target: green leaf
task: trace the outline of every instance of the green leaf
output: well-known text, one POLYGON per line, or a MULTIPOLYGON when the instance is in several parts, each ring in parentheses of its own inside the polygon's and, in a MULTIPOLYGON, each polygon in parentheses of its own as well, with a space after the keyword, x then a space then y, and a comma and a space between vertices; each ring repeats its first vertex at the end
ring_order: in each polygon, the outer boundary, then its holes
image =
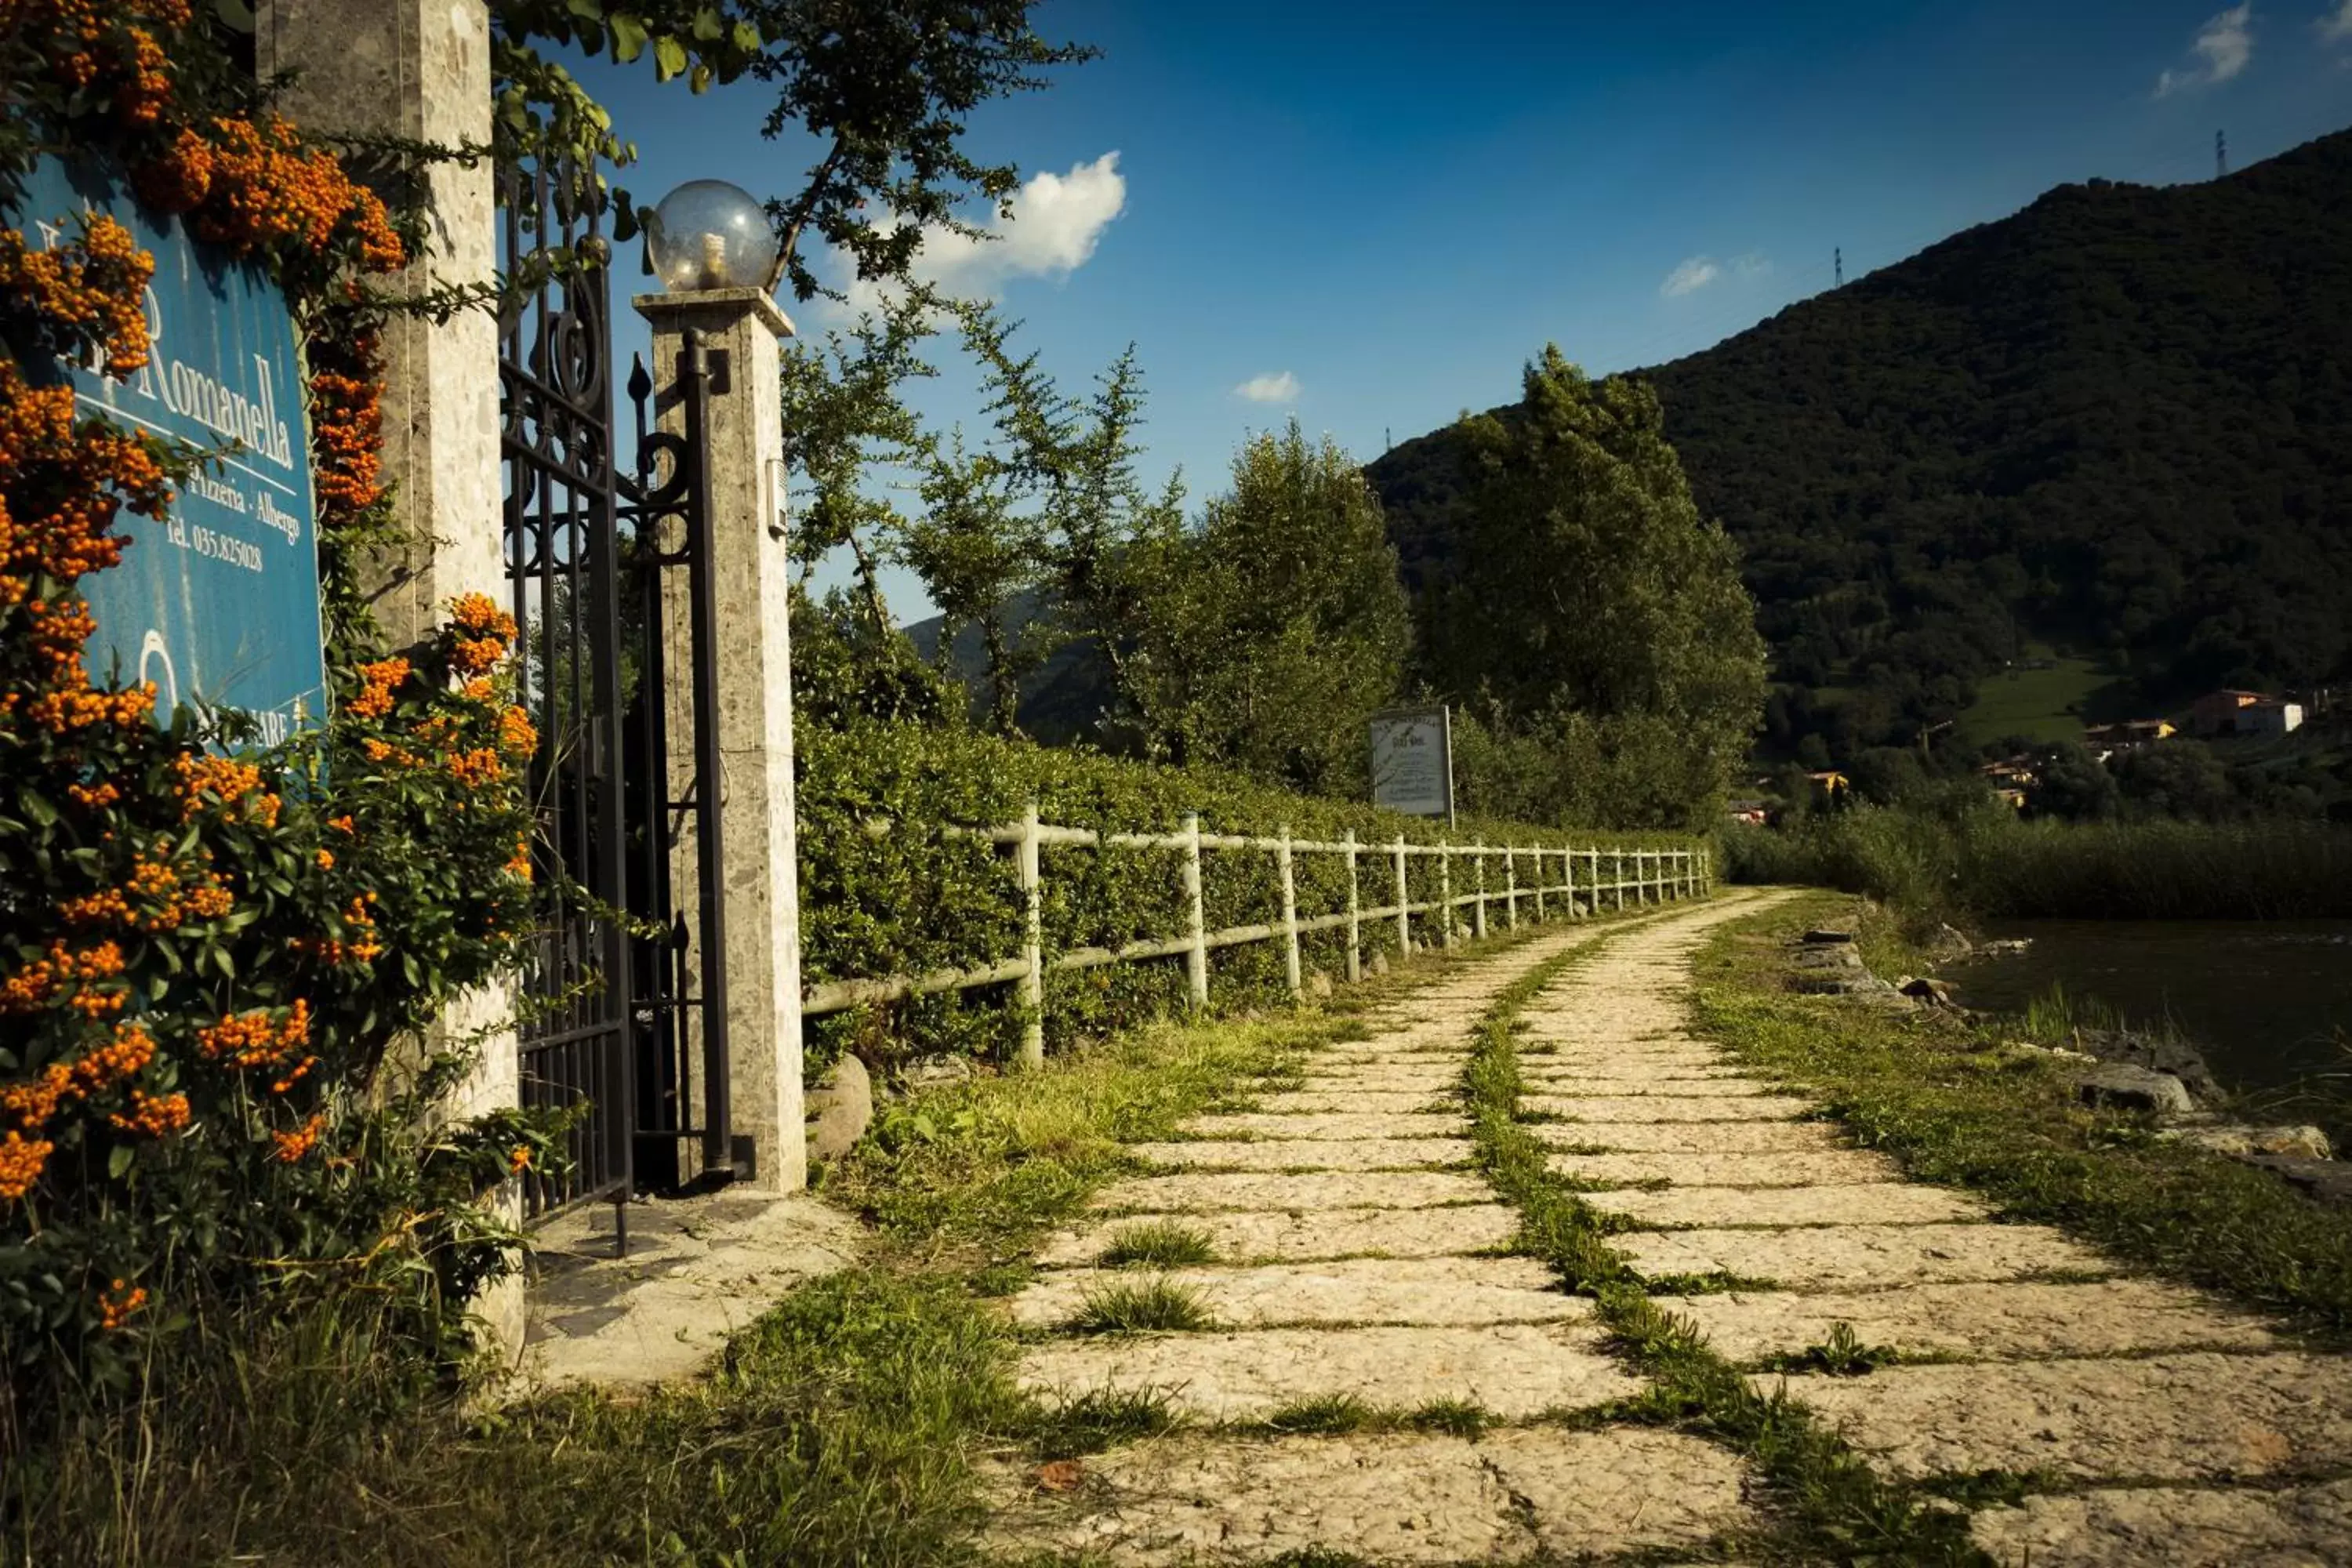
POLYGON ((657 80, 666 81, 682 74, 688 68, 688 61, 686 49, 676 38, 665 36, 654 41, 657 80))
POLYGON ((110 1180, 121 1180, 131 1166, 134 1157, 134 1150, 129 1144, 118 1144, 110 1151, 108 1163, 108 1173, 110 1180))
POLYGON ((690 75, 690 91, 698 95, 706 91, 711 84, 714 73, 709 63, 698 62, 693 66, 690 75))
POLYGON ((613 37, 614 58, 622 64, 633 63, 639 58, 648 41, 648 31, 641 19, 628 13, 618 13, 612 16, 609 23, 613 37))
POLYGON ((566 0, 566 9, 572 16, 592 22, 601 20, 604 16, 604 0, 566 0))
POLYGON ((724 23, 717 7, 705 6, 697 11, 691 25, 692 35, 698 42, 710 43, 718 41, 725 32, 724 23))
POLYGON ((758 26, 751 21, 739 20, 733 25, 732 40, 735 48, 747 54, 759 52, 763 46, 764 40, 758 26))

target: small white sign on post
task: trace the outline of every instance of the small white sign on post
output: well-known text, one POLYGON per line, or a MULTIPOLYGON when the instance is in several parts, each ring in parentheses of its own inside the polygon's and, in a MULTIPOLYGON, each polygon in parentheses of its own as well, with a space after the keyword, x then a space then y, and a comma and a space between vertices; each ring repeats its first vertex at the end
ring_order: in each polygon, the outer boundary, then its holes
POLYGON ((1407 814, 1444 818, 1451 826, 1454 814, 1450 732, 1450 710, 1443 704, 1421 708, 1392 710, 1372 715, 1370 725, 1373 804, 1407 814))

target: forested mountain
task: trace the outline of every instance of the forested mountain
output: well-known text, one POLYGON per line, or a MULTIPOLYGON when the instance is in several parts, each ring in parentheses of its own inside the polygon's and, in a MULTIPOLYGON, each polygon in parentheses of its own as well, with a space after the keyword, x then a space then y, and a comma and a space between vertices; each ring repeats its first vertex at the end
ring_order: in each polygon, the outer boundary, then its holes
MULTIPOLYGON (((2107 705, 2168 707, 2211 685, 2299 684, 2352 677, 2352 132, 2340 132, 2210 184, 2155 189, 2098 180, 2055 188, 2013 216, 1967 230, 1902 262, 1803 302, 1706 352, 1647 371, 1699 505, 1736 536, 1774 658, 1769 743, 1784 754, 1814 732, 1838 755, 1913 737, 1967 706, 1975 680, 2040 640, 2111 659, 2120 677, 2107 705)), ((1367 468, 1415 588, 1451 575, 1466 448, 1458 426, 1401 444, 1367 468)))

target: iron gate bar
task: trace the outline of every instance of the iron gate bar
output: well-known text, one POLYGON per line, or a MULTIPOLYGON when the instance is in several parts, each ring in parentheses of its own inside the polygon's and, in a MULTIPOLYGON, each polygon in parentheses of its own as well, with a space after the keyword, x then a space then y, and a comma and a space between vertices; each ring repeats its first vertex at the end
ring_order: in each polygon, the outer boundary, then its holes
POLYGON ((721 766, 716 666, 716 554, 709 539, 712 516, 707 433, 709 363, 700 331, 689 329, 683 335, 678 374, 686 444, 691 460, 688 479, 692 638, 694 650, 692 698, 696 731, 696 789, 699 889, 698 916, 704 1004, 705 1100, 704 1159, 707 1167, 733 1170, 725 954, 724 889, 715 873, 725 866, 720 805, 721 766))

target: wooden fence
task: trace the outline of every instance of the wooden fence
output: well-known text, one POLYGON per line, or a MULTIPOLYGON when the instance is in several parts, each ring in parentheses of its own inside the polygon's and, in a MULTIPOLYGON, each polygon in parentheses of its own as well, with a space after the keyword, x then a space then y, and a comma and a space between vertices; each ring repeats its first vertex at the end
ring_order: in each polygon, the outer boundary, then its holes
MULTIPOLYGON (((1016 823, 948 830, 1014 849, 1025 910, 1022 954, 992 964, 914 975, 834 980, 808 988, 801 1010, 808 1017, 914 995, 1013 984, 1027 1016, 1019 1059, 1034 1065, 1044 1056, 1043 996, 1045 973, 1182 955, 1192 1005, 1204 1006, 1209 995, 1209 953, 1218 949, 1272 940, 1283 942, 1287 985, 1294 997, 1303 991, 1300 939, 1305 934, 1345 928, 1346 979, 1353 984, 1361 978, 1363 922, 1393 920, 1400 952, 1411 952, 1411 917, 1437 915, 1441 946, 1454 946, 1459 911, 1469 934, 1484 938, 1495 906, 1507 930, 1518 926, 1523 901, 1535 920, 1635 906, 1706 894, 1714 886, 1711 850, 1642 849, 1409 842, 1401 836, 1386 846, 1358 841, 1352 830, 1338 842, 1202 833, 1196 815, 1188 814, 1175 834, 1106 833, 1042 823, 1034 807, 1016 823), (1041 850, 1048 846, 1181 851, 1189 922, 1181 934, 1104 947, 1076 948, 1046 956, 1043 947, 1041 850), (1267 922, 1206 930, 1202 892, 1202 856, 1211 851, 1273 854, 1279 870, 1280 903, 1267 922), (1342 857, 1347 869, 1348 904, 1340 911, 1302 916, 1297 908, 1295 860, 1308 854, 1342 857), (1416 856, 1437 859, 1439 897, 1416 902, 1409 899, 1407 860, 1416 856), (1365 908, 1360 862, 1367 857, 1386 863, 1392 901, 1365 908), (1468 889, 1454 893, 1455 865, 1471 868, 1468 889), (1488 866, 1499 859, 1499 885, 1489 888, 1488 866)), ((887 837, 893 826, 884 821, 867 826, 874 837, 887 837)))

